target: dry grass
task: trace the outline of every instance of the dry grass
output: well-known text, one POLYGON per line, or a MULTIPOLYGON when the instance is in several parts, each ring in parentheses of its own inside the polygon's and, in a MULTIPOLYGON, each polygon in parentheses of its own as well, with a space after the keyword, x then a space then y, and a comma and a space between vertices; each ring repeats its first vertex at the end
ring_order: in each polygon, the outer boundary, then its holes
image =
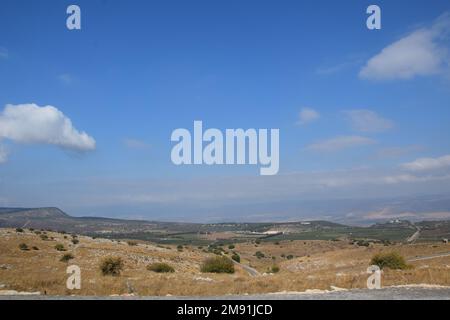
MULTIPOLYGON (((169 249, 146 243, 130 246, 125 242, 116 242, 79 236, 80 242, 76 245, 59 233, 48 233, 49 238, 54 237, 54 241, 44 241, 39 236, 27 230, 21 234, 12 229, 0 229, 0 285, 4 285, 4 289, 33 292, 37 291, 51 295, 79 294, 84 295, 119 295, 126 294, 149 295, 212 295, 279 292, 284 291, 304 291, 308 289, 328 289, 332 286, 347 288, 364 288, 367 280, 366 270, 373 255, 377 253, 395 251, 407 258, 411 258, 450 251, 450 246, 443 244, 427 244, 362 247, 350 245, 346 242, 316 241, 287 241, 277 244, 264 242, 255 247, 254 243, 237 244, 234 250, 241 255, 241 262, 255 267, 259 272, 264 272, 276 264, 281 267, 278 273, 252 277, 238 266, 234 274, 202 274, 199 269, 205 259, 212 256, 189 246, 179 253, 174 245, 169 249), (125 263, 123 271, 120 276, 114 277, 103 276, 99 268, 100 262, 106 256, 121 257, 125 263), (66 269, 68 264, 76 264, 82 269, 82 290, 68 291, 65 286, 67 278, 66 269), (160 274, 146 270, 147 265, 160 262, 169 264, 175 268, 175 273, 160 274), (19 243, 25 243, 30 247, 37 246, 39 250, 23 251, 19 249, 19 243), (64 253, 70 253, 75 257, 67 264, 60 261, 64 253), (56 243, 62 243, 68 251, 60 252, 54 248, 56 243), (256 251, 262 251, 267 257, 260 259, 254 256, 256 251), (281 257, 282 254, 295 256, 291 261, 281 257)), ((450 285, 450 256, 429 260, 413 262, 414 269, 398 271, 388 270, 383 271, 382 285, 423 284, 450 285)))

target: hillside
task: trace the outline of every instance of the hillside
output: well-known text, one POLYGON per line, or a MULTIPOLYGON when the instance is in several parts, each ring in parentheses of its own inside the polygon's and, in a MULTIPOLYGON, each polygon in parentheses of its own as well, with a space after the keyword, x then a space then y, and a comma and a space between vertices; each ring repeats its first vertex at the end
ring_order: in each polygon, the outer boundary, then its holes
POLYGON ((258 242, 252 241, 237 243, 233 246, 213 247, 229 258, 234 252, 240 256, 241 263, 236 265, 234 274, 201 273, 201 266, 206 259, 217 255, 209 247, 162 245, 146 242, 131 243, 53 232, 6 229, 0 229, 0 295, 17 292, 37 292, 49 295, 81 295, 98 296, 121 295, 161 296, 174 295, 197 295, 256 294, 276 292, 302 292, 309 289, 331 290, 335 287, 348 289, 365 288, 367 277, 366 270, 372 257, 379 252, 397 252, 411 261, 412 268, 405 270, 384 270, 383 275, 383 286, 414 284, 450 285, 450 249, 449 245, 443 243, 406 245, 402 244, 391 245, 373 244, 367 247, 349 243, 345 241, 302 241, 258 242), (120 257, 125 264, 119 276, 102 275, 100 265, 105 257, 120 257), (69 291, 66 286, 68 264, 81 267, 82 283, 81 290, 69 291), (174 273, 158 273, 148 270, 147 266, 157 262, 165 263, 174 268, 174 273), (66 262, 60 259, 68 253, 72 258, 66 262), (416 257, 436 255, 436 257, 423 260, 416 257), (57 245, 62 245, 65 251, 59 251, 57 245), (444 256, 437 256, 445 252, 449 254, 444 256), (273 272, 275 265, 279 271, 273 272))
POLYGON ((354 241, 363 240, 399 242, 404 241, 410 237, 416 232, 419 226, 422 230, 415 241, 440 241, 444 238, 450 238, 450 221, 429 221, 414 224, 408 221, 394 220, 383 223, 378 223, 368 227, 349 226, 327 221, 310 221, 267 223, 184 223, 129 220, 94 217, 73 217, 57 208, 0 208, 0 228, 25 228, 42 229, 65 232, 112 239, 133 239, 150 241, 165 244, 181 244, 204 245, 212 242, 229 243, 251 241, 257 239, 262 241, 305 240, 347 240, 354 241))

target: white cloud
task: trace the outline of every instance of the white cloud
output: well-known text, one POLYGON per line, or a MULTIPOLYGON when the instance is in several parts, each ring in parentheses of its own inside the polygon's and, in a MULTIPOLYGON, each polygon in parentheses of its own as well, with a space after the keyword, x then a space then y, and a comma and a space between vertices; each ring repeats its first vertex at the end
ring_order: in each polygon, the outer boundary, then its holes
POLYGON ((127 139, 123 139, 123 142, 125 146, 131 149, 137 149, 142 150, 151 148, 149 147, 151 146, 147 143, 143 141, 135 139, 125 138, 127 139))
POLYGON ((302 108, 299 114, 299 119, 297 123, 297 124, 302 125, 304 125, 312 122, 320 118, 320 114, 315 110, 311 108, 302 108))
POLYGON ((2 47, 0 47, 0 59, 7 59, 9 56, 8 50, 6 48, 2 47))
POLYGON ((8 152, 4 146, 0 144, 0 164, 6 162, 8 157, 8 152))
POLYGON ((410 146, 392 147, 383 148, 377 151, 376 156, 376 157, 381 158, 393 158, 400 157, 413 153, 419 152, 425 150, 424 146, 418 145, 408 145, 410 146))
POLYGON ((309 150, 330 152, 328 151, 338 151, 344 149, 355 147, 369 145, 377 143, 375 140, 366 137, 360 136, 339 136, 337 137, 315 143, 310 145, 305 149, 309 150))
POLYGON ((384 118, 380 116, 376 113, 372 111, 368 110, 351 110, 349 111, 345 111, 345 113, 349 118, 354 129, 355 130, 363 132, 380 132, 385 131, 391 129, 394 125, 393 121, 384 118))
POLYGON ((435 158, 419 158, 412 162, 402 164, 401 167, 407 170, 412 171, 425 171, 441 169, 445 168, 450 167, 450 155, 446 155, 441 157, 435 158))
POLYGON ((423 28, 415 31, 386 47, 381 52, 370 59, 360 72, 360 77, 366 79, 384 80, 401 79, 411 79, 417 76, 426 76, 440 73, 448 68, 449 58, 447 44, 448 36, 450 28, 450 14, 446 13, 436 20, 432 27, 428 28, 423 28))
POLYGON ((44 144, 56 145, 62 148, 77 151, 87 151, 94 150, 96 145, 95 140, 85 132, 79 132, 72 124, 71 120, 55 107, 51 106, 40 107, 35 104, 22 104, 20 105, 6 105, 5 109, 0 114, 0 139, 8 139, 17 143, 44 144))

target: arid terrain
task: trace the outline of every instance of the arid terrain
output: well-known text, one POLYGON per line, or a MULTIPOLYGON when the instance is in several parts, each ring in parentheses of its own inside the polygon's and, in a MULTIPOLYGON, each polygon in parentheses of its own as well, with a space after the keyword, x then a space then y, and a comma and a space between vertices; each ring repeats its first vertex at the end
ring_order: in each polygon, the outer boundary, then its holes
POLYGON ((450 286, 450 245, 442 242, 396 243, 371 243, 363 246, 347 240, 279 240, 263 241, 253 240, 213 247, 188 245, 180 246, 140 241, 112 240, 58 232, 26 229, 2 228, 0 232, 0 294, 8 294, 37 292, 42 295, 74 295, 97 296, 127 295, 146 296, 213 296, 233 294, 252 294, 302 292, 309 290, 329 290, 365 288, 368 275, 366 271, 373 256, 380 252, 397 252, 405 258, 410 266, 404 270, 383 269, 382 286, 422 284, 450 286), (200 271, 201 264, 209 257, 221 255, 230 257, 233 253, 239 255, 241 263, 235 263, 235 272, 231 274, 204 273, 200 271), (100 270, 101 260, 109 256, 122 258, 124 266, 119 276, 103 275, 100 270), (66 271, 68 265, 78 265, 81 269, 81 290, 67 290, 66 285, 67 276, 66 271), (147 266, 155 262, 164 262, 174 268, 174 273, 158 273, 147 270, 147 266), (66 254, 71 254, 74 258, 64 262, 59 260, 66 254))

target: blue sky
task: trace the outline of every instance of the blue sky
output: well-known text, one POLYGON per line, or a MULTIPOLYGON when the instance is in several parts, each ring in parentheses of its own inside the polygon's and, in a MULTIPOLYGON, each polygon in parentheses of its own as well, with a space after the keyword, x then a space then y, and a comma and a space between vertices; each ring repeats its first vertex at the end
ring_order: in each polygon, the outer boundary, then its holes
POLYGON ((280 205, 270 208, 275 216, 280 212, 293 219, 298 206, 285 204, 296 199, 372 198, 395 195, 402 196, 442 192, 449 188, 450 150, 450 45, 450 3, 446 1, 375 1, 382 9, 382 29, 370 31, 366 26, 368 1, 78 1, 82 14, 82 31, 68 31, 65 24, 68 1, 40 1, 2 0, 0 4, 0 124, 10 129, 0 129, 0 206, 58 206, 75 215, 104 215, 168 219, 174 217, 186 219, 201 211, 212 220, 221 220, 229 204, 242 209, 242 214, 257 214, 266 200, 280 205), (170 133, 177 128, 192 128, 193 120, 202 120, 206 128, 280 128, 280 172, 278 177, 260 177, 256 166, 174 166, 170 160, 170 133), (59 121, 71 120, 74 131, 62 141, 58 127, 46 132, 29 110, 19 108, 27 104, 38 107, 51 106, 63 114, 59 121), (14 124, 5 110, 7 105, 22 112, 14 124), (83 131, 91 140, 82 138, 83 131))

